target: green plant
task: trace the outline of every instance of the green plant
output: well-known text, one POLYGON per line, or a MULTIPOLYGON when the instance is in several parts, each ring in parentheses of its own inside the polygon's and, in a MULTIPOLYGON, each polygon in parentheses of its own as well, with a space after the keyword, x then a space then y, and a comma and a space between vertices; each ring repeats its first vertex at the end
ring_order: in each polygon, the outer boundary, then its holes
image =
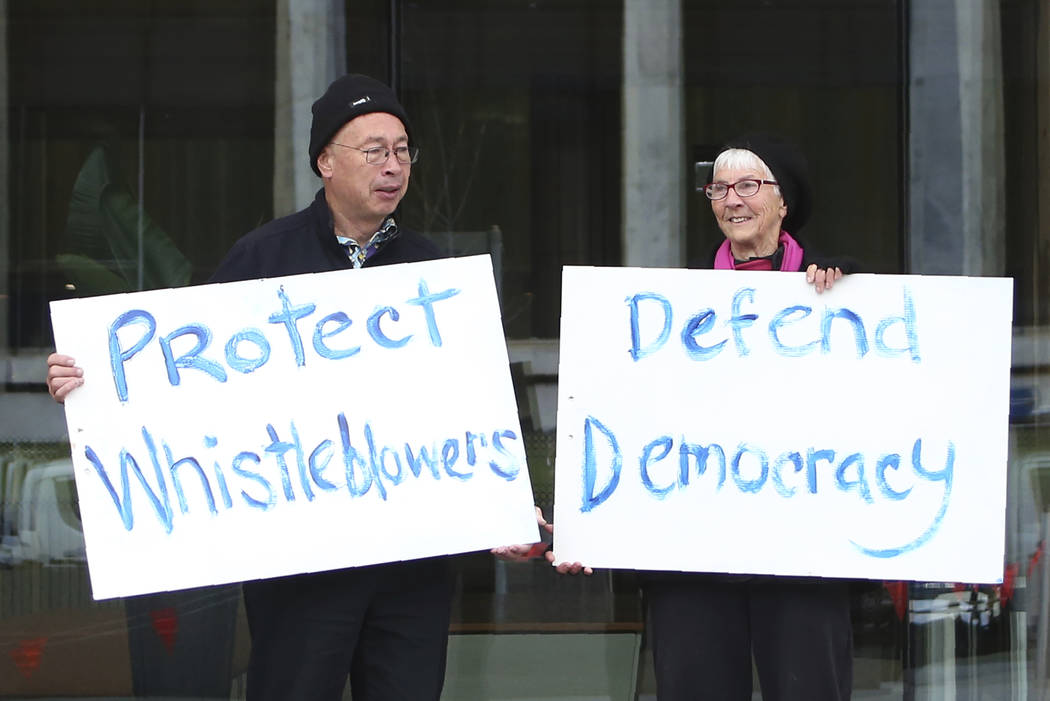
POLYGON ((192 270, 191 262, 181 253, 167 234, 143 211, 127 187, 115 176, 105 147, 100 145, 92 149, 80 171, 74 185, 66 228, 68 251, 56 256, 56 261, 65 269, 80 295, 92 295, 181 286, 189 282, 192 270))

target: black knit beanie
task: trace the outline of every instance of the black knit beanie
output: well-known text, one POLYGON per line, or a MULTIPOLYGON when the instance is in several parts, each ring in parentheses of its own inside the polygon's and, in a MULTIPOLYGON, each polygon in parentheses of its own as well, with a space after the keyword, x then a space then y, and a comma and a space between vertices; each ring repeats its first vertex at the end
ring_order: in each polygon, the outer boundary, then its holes
POLYGON ((746 149, 758 156, 769 168, 778 184, 788 210, 787 214, 782 224, 782 228, 792 234, 796 234, 807 222, 812 210, 813 193, 808 174, 808 169, 805 158, 799 150, 791 144, 776 136, 767 134, 747 134, 728 141, 720 152, 730 149, 746 149))
POLYGON ((361 115, 376 112, 388 113, 400 119, 411 142, 411 131, 406 113, 392 89, 380 81, 361 74, 348 74, 334 81, 320 98, 313 103, 312 110, 313 116, 310 137, 309 155, 311 168, 319 176, 317 157, 339 129, 349 121, 361 115))

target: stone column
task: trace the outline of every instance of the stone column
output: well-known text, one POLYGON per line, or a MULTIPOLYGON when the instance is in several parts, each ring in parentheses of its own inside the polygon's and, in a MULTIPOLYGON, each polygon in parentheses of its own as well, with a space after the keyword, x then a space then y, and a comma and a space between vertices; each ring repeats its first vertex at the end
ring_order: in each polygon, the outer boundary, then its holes
POLYGON ((9 263, 11 248, 10 232, 9 179, 10 152, 9 137, 9 126, 7 46, 7 21, 6 0, 0 0, 0 203, 4 203, 0 208, 0 275, 0 355, 7 355, 11 349, 8 334, 10 312, 9 263))
POLYGON ((1046 306, 1050 300, 1050 0, 1042 0, 1039 7, 1038 16, 1036 71, 1037 159, 1038 192, 1037 203, 1038 249, 1034 253, 1036 259, 1032 271, 1035 275, 1034 318, 1041 323, 1050 316, 1046 306))
POLYGON ((998 1, 992 0, 914 0, 911 4, 911 31, 908 39, 911 58, 909 132, 910 272, 933 274, 1000 275, 1005 273, 1003 95, 998 1))
POLYGON ((623 263, 628 266, 677 267, 683 265, 685 249, 684 220, 684 198, 686 179, 684 150, 683 103, 682 18, 680 0, 624 0, 623 155, 623 263))
POLYGON ((312 103, 334 79, 346 71, 346 29, 344 3, 340 0, 277 0, 276 37, 275 128, 273 194, 275 217, 296 211, 309 204, 321 182, 309 165, 308 150, 312 103))

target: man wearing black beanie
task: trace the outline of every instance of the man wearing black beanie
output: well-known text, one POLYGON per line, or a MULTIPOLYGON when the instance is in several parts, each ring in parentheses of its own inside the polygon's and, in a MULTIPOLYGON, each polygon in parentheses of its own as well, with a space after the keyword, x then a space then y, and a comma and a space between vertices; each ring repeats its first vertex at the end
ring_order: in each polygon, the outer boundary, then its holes
POLYGON ((438 249, 423 237, 399 227, 393 215, 408 187, 412 165, 418 158, 418 148, 411 140, 411 130, 406 112, 390 87, 365 75, 350 74, 335 80, 314 104, 308 154, 312 170, 323 180, 313 204, 298 213, 270 222, 237 241, 210 281, 219 282, 428 260, 439 256, 438 249))
MULTIPOLYGON (((348 673, 354 701, 438 700, 443 684, 451 602, 451 578, 446 558, 434 558, 245 582, 244 597, 252 641, 247 690, 248 701, 341 700, 348 673)), ((365 75, 346 75, 334 81, 312 107, 313 117, 309 145, 310 166, 323 182, 312 204, 302 211, 266 224, 237 241, 211 280, 221 282, 429 260, 440 256, 436 247, 422 236, 401 228, 393 216, 408 187, 412 165, 418 156, 405 110, 390 87, 365 75)))
MULTIPOLYGON (((452 579, 447 556, 244 582, 243 592, 252 645, 248 672, 247 701, 341 701, 348 676, 354 701, 438 701, 443 687, 452 597, 452 579)), ((301 211, 267 223, 237 240, 208 282, 218 283, 430 260, 442 256, 434 243, 400 226, 393 216, 408 187, 412 165, 419 156, 406 112, 389 86, 368 76, 353 74, 336 79, 314 104, 308 152, 311 168, 323 181, 312 203, 301 211)), ((50 395, 59 402, 84 383, 83 374, 73 358, 56 353, 49 356, 47 384, 50 395)), ((519 559, 515 545, 492 551, 503 559, 519 559)), ((577 571, 565 562, 558 571, 577 571)), ((546 525, 537 509, 538 524, 546 525)))
MULTIPOLYGON (((246 697, 251 701, 339 701, 349 675, 354 701, 438 701, 443 686, 452 590, 447 558, 441 557, 246 582, 242 585, 252 643, 246 697)), ((364 75, 348 75, 335 81, 314 104, 309 150, 310 165, 323 182, 312 203, 300 212, 269 222, 237 241, 209 281, 224 282, 429 260, 440 256, 436 247, 424 238, 400 227, 393 215, 408 187, 411 166, 418 157, 405 112, 391 88, 364 75)), ((48 360, 48 389, 58 402, 83 383, 82 371, 70 357, 53 353, 48 360)))

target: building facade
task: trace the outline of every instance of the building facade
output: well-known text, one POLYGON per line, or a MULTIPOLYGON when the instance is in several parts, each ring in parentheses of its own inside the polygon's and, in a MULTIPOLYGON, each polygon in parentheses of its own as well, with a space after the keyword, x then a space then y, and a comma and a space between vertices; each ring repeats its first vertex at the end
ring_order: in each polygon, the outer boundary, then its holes
MULTIPOLYGON (((242 698, 247 635, 237 586, 96 603, 91 596, 63 413, 44 388, 45 358, 53 348, 47 302, 79 296, 201 283, 239 235, 308 203, 320 184, 306 162, 311 104, 333 78, 349 70, 385 79, 402 95, 422 154, 399 219, 453 251, 493 254, 536 500, 549 516, 552 502, 561 270, 564 265, 678 267, 705 256, 722 238, 700 192, 720 143, 754 129, 783 134, 808 156, 817 200, 805 238, 822 250, 851 254, 873 272, 1011 277, 1014 289, 1006 555, 1001 586, 958 582, 880 582, 858 588, 853 597, 857 699, 1043 698, 1048 690, 1050 451, 1050 243, 1050 2, 1043 0, 783 0, 733 4, 708 0, 86 0, 0 0, 0 197, 0 372, 0 697, 189 697, 185 678, 211 675, 212 698, 242 698)), ((561 579, 539 562, 506 565, 481 552, 459 558, 446 699, 645 699, 655 694, 640 597, 631 571, 561 579)))

